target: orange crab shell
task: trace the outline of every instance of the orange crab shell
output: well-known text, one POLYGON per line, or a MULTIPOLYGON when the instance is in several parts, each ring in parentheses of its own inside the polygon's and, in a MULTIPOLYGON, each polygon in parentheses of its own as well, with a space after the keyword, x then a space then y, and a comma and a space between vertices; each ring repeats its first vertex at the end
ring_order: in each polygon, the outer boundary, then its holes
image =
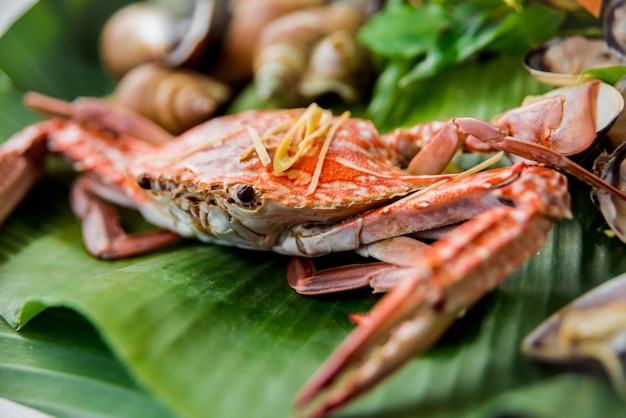
MULTIPOLYGON (((132 169, 136 175, 148 173, 152 177, 181 184, 191 184, 204 191, 240 183, 250 184, 263 195, 263 199, 294 208, 309 207, 335 208, 345 206, 370 206, 373 202, 390 200, 424 187, 445 176, 415 176, 406 174, 397 164, 396 152, 384 141, 370 122, 358 119, 345 119, 335 133, 325 156, 320 159, 320 152, 324 138, 317 138, 291 168, 278 174, 271 164, 263 165, 256 152, 250 152, 252 142, 248 128, 255 129, 261 136, 283 122, 298 118, 304 109, 283 111, 251 111, 235 116, 225 116, 196 127, 173 142, 165 145, 153 156, 137 157, 132 169), (309 193, 310 185, 316 168, 321 162, 323 169, 313 193, 309 193)), ((274 147, 282 140, 284 133, 267 136, 267 148, 271 159, 275 154, 274 147)))

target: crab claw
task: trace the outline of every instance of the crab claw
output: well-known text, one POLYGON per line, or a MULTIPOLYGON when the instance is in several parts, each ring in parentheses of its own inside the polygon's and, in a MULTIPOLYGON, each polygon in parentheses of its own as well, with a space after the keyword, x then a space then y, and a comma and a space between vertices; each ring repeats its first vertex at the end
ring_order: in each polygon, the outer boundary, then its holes
MULTIPOLYGON (((626 199, 626 194, 574 162, 571 158, 580 160, 608 130, 622 111, 624 106, 624 101, 620 93, 613 87, 596 80, 576 87, 553 90, 546 95, 532 98, 523 105, 502 114, 493 119, 493 123, 502 130, 501 136, 495 133, 475 136, 494 148, 505 152, 515 160, 522 158, 551 166, 571 174, 595 188, 604 190, 622 199, 626 199)), ((465 119, 457 119, 456 123, 461 125, 466 124, 465 119)))
POLYGON ((576 177, 582 181, 597 189, 604 190, 619 198, 626 200, 626 194, 620 190, 596 175, 590 172, 570 159, 550 149, 539 144, 523 141, 510 137, 504 137, 491 139, 484 141, 490 144, 495 148, 505 152, 533 160, 564 171, 576 177))
POLYGON ((612 87, 597 81, 593 81, 574 88, 563 89, 551 91, 548 95, 528 98, 523 105, 496 116, 492 121, 511 136, 532 143, 538 143, 553 150, 561 155, 576 155, 589 149, 598 139, 598 131, 604 131, 607 126, 613 123, 623 108, 623 100, 620 94, 612 87))
POLYGON ((516 180, 497 191, 500 199, 512 202, 512 206, 502 206, 494 208, 461 225, 448 235, 433 244, 412 266, 403 267, 405 279, 381 299, 365 317, 358 317, 357 327, 340 345, 299 393, 296 399, 296 407, 311 417, 323 416, 371 388, 415 356, 429 348, 459 315, 513 272, 541 248, 554 221, 570 216, 567 182, 564 176, 553 170, 538 166, 524 168, 516 180))

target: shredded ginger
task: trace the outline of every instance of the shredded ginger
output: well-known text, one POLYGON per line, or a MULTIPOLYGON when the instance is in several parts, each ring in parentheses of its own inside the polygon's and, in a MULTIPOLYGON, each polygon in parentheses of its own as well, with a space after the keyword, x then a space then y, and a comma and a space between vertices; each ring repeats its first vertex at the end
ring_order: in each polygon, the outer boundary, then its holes
POLYGON ((275 173, 283 173, 293 166, 311 146, 312 142, 318 138, 323 137, 323 142, 313 174, 306 194, 310 195, 315 191, 322 171, 323 163, 333 138, 343 122, 349 117, 349 112, 345 112, 339 118, 335 119, 330 111, 320 108, 317 104, 313 103, 306 109, 298 119, 279 124, 280 129, 274 127, 261 136, 258 131, 251 127, 246 128, 253 144, 242 156, 241 160, 247 158, 252 151, 256 152, 263 166, 267 166, 271 162, 275 173), (269 157, 267 142, 269 137, 278 133, 289 127, 282 140, 277 145, 273 160, 269 157))

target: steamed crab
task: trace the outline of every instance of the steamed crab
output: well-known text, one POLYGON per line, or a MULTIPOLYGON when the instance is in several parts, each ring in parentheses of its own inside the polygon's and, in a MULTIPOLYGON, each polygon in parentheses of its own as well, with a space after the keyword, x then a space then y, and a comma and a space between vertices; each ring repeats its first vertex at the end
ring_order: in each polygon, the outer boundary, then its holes
MULTIPOLYGON (((367 316, 353 316, 357 326, 297 397, 296 405, 320 416, 369 388, 434 342, 464 309, 468 308, 540 249, 553 223, 570 215, 566 177, 552 169, 523 160, 506 167, 483 171, 483 166, 458 174, 440 174, 458 150, 489 151, 500 149, 561 168, 626 199, 624 195, 565 158, 562 153, 575 154, 588 145, 612 119, 599 122, 598 103, 613 102, 614 90, 595 81, 577 88, 568 97, 556 95, 510 111, 489 122, 466 118, 422 124, 380 136, 370 122, 343 115, 337 117, 313 104, 307 109, 252 111, 213 119, 168 142, 150 143, 168 136, 139 116, 94 99, 79 99, 72 104, 36 94, 27 96, 27 104, 54 117, 26 128, 0 146, 0 169, 6 177, 0 185, 0 220, 5 219, 43 170, 43 156, 52 151, 68 159, 83 172, 72 187, 71 206, 82 222, 85 245, 95 257, 114 258, 136 255, 186 236, 208 242, 276 252, 294 256, 288 267, 288 282, 300 293, 315 294, 371 285, 376 291, 390 291, 367 316), (310 257, 352 249, 379 262, 315 271, 310 257), (114 205, 129 206, 141 212, 146 219, 164 230, 127 236, 116 219, 114 205), (440 238, 430 246, 415 239, 420 236, 440 238)), ((610 110, 616 115, 621 109, 621 102, 610 110)))

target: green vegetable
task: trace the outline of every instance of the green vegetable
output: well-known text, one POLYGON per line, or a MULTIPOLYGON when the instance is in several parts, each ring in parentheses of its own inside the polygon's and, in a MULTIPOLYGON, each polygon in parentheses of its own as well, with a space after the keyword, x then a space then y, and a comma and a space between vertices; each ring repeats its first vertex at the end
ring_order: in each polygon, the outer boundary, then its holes
POLYGON ((606 83, 613 85, 617 83, 620 79, 626 75, 626 66, 612 66, 610 67, 594 68, 584 71, 581 75, 590 75, 596 78, 601 80, 606 83))
POLYGON ((566 14, 535 2, 523 7, 517 3, 513 9, 500 0, 480 0, 471 2, 457 1, 427 2, 419 7, 395 1, 389 4, 385 10, 374 16, 359 33, 359 40, 372 51, 382 68, 369 109, 369 115, 377 124, 384 124, 398 103, 398 98, 403 90, 419 81, 432 77, 446 68, 463 66, 469 60, 485 53, 503 53, 518 56, 535 43, 551 37, 563 23, 566 14))

